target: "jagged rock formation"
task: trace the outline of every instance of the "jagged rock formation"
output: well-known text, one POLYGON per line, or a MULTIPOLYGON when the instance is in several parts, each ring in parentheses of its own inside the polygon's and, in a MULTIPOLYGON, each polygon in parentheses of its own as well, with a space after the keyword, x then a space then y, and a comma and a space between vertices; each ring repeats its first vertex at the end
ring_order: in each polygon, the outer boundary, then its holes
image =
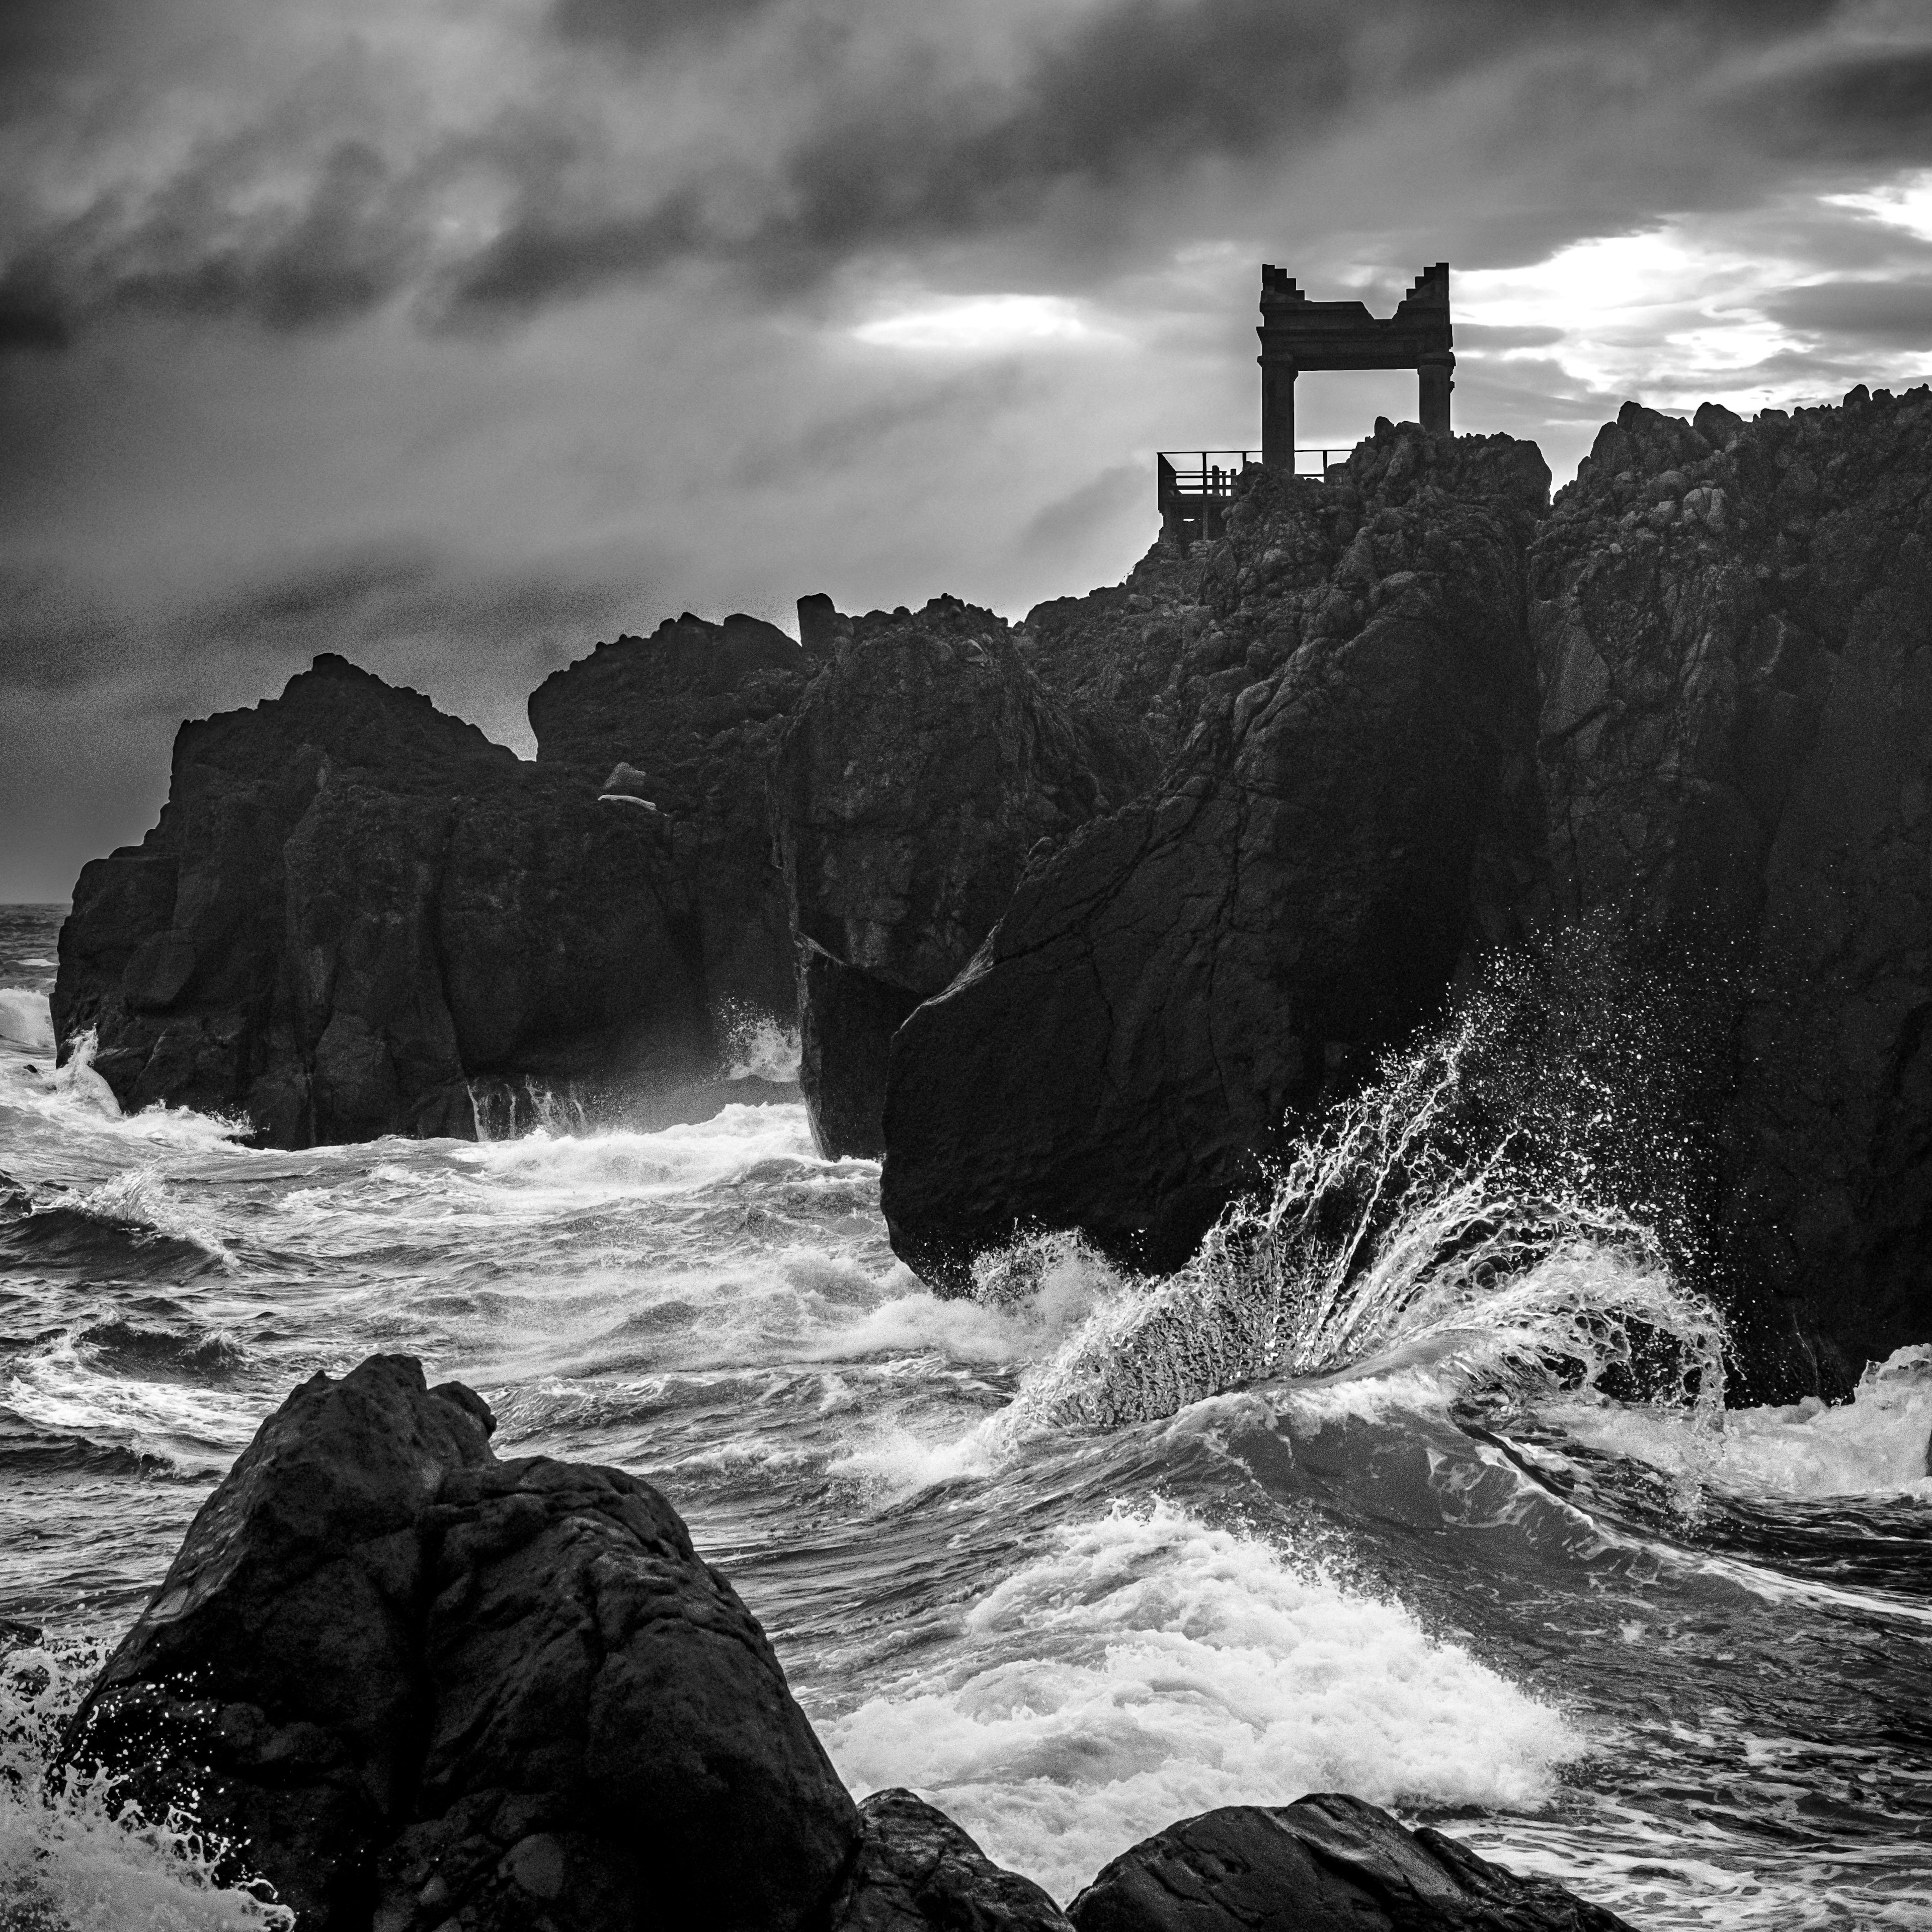
POLYGON ((87 1028, 98 1029, 98 1068, 127 1106, 159 1100, 252 1117, 263 1139, 284 1147, 362 1138, 385 1132, 472 1133, 468 1078, 633 1075, 674 1082, 708 1076, 716 1061, 694 920, 662 825, 606 806, 566 772, 531 767, 420 697, 325 655, 274 700, 184 725, 176 738, 169 802, 145 842, 84 868, 62 935, 53 1016, 64 1047, 87 1028))
POLYGON ((1714 1241, 1763 1390, 1846 1389, 1865 1361, 1926 1334, 1932 1220, 1932 391, 1896 398, 1855 391, 1841 408, 1763 412, 1750 424, 1708 404, 1690 424, 1630 405, 1604 431, 1532 554, 1532 619, 1544 698, 1540 733, 1557 904, 1570 915, 1618 919, 1654 950, 1674 950, 1693 960, 1716 1022, 1736 1034, 1734 1056, 1712 1069, 1711 1125, 1724 1170, 1714 1241))
POLYGON ((1203 571, 1203 595, 1231 666, 1280 664, 1238 692, 1207 688, 1189 739, 1155 793, 1091 826, 1026 878, 974 970, 912 1015, 893 1043, 883 1201, 897 1250, 930 1281, 962 1286, 970 1256, 1028 1225, 1073 1226, 1142 1267, 1177 1265, 1272 1143, 1287 1108, 1310 1104, 1431 1008, 1472 943, 1506 937, 1534 866, 1533 681, 1522 622, 1524 553, 1547 498, 1548 472, 1534 447, 1506 437, 1437 439, 1383 424, 1336 484, 1253 472, 1203 571))
POLYGON ((704 985, 715 1004, 788 1018, 794 1015, 793 952, 784 888, 774 861, 764 778, 772 751, 819 661, 773 625, 740 614, 712 624, 687 613, 644 638, 623 635, 547 679, 529 700, 539 766, 575 770, 584 782, 599 786, 619 763, 631 765, 649 782, 648 797, 664 810, 670 856, 697 917, 704 985))
POLYGON ((912 1008, 947 985, 975 952, 1006 906, 1028 857, 1141 790, 1153 775, 1148 748, 1138 734, 1118 733, 1053 700, 1023 664, 1005 622, 990 612, 940 597, 918 611, 878 612, 844 623, 831 665, 809 686, 784 734, 772 770, 770 792, 792 926, 799 943, 802 1085, 822 1152, 877 1154, 889 1041, 912 1008))
POLYGON ((1578 925, 1606 939, 1604 969, 1670 987, 1674 1134, 1682 1142, 1683 1262, 1738 1317, 1746 1396, 1845 1392, 1864 1362, 1924 1334, 1932 1232, 1932 886, 1925 662, 1932 644, 1932 391, 1742 420, 1709 405, 1688 423, 1628 405, 1546 518, 1534 516, 1535 478, 1468 466, 1477 446, 1380 427, 1336 486, 1249 478, 1222 542, 1190 560, 1150 559, 1144 588, 1042 608, 1035 637, 1064 638, 1070 686, 1160 692, 1193 722, 1156 796, 1094 828, 1022 886, 980 966, 902 1033, 886 1108, 886 1205, 901 1252, 935 1282, 960 1282, 964 1258, 1028 1222, 1078 1226, 1144 1265, 1176 1262, 1288 1109, 1304 1109, 1442 996, 1477 955, 1526 932, 1578 925))
POLYGON ((1428 1827, 1412 1834, 1379 1808, 1345 1795, 1321 1793, 1282 1808, 1226 1807, 1181 1822, 1138 1844, 1110 1864, 1072 1903, 1068 1914, 1078 1932, 1630 1932, 1624 1921, 1546 1880, 1514 1875, 1428 1827))
POLYGON ((493 1454, 488 1406, 460 1384, 430 1389, 413 1358, 376 1355, 339 1380, 318 1373, 290 1395, 200 1512, 159 1591, 110 1660, 66 1732, 61 1772, 112 1774, 152 1817, 177 1808, 224 1842, 223 1876, 267 1880, 304 1932, 428 1932, 458 1924, 484 1932, 640 1932, 644 1927, 703 1925, 727 1932, 1066 1932, 1066 1919, 1037 1886, 988 1862, 964 1831, 908 1791, 881 1792, 856 1808, 795 1701, 764 1633, 726 1580, 697 1556, 678 1514, 652 1486, 616 1469, 493 1454))

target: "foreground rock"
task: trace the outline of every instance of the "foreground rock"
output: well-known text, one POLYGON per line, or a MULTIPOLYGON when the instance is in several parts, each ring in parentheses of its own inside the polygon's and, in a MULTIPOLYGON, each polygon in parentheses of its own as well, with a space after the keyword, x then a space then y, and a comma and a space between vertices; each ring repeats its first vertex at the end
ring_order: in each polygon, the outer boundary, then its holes
POLYGON ((770 788, 793 930, 799 943, 802 1085, 821 1152, 872 1156, 880 1152, 888 1042, 911 1009, 952 981, 1004 910, 1029 856, 1142 789, 1153 775, 1145 745, 1055 702, 1022 664, 1006 623, 992 613, 941 597, 917 612, 877 613, 844 623, 832 663, 806 692, 778 750, 770 788))
POLYGON ((1532 616, 1542 694, 1540 740, 1557 902, 1569 916, 1622 927, 1639 957, 1685 962, 1681 978, 1701 988, 1705 1094, 1695 1132, 1710 1148, 1712 1249, 1726 1260, 1719 1286, 1740 1315, 1749 1399, 1849 1392, 1864 1362, 1922 1336, 1932 1323, 1932 391, 1895 398, 1855 391, 1841 408, 1763 412, 1750 424, 1708 405, 1690 423, 1630 406, 1604 431, 1532 554, 1532 616))
POLYGON ((178 1808, 226 1840, 226 1876, 266 1878, 306 1932, 427 1932, 458 1924, 476 1932, 628 1932, 697 1924, 739 1932, 927 1932, 968 1925, 992 1932, 1064 1932, 1065 1920, 1038 1887, 991 1864, 952 1821, 903 1791, 854 1804, 795 1701, 764 1633, 727 1582, 696 1555, 678 1515, 650 1485, 615 1469, 493 1454, 488 1406, 458 1384, 429 1389, 413 1359, 376 1356, 340 1380, 315 1376, 272 1415, 198 1516, 160 1588, 111 1659, 68 1730, 63 1770, 116 1775, 151 1817, 178 1808))
POLYGON ((1534 880, 1534 679, 1523 623, 1523 555, 1547 496, 1548 473, 1534 448, 1506 437, 1436 439, 1384 424, 1334 484, 1254 471, 1204 572, 1204 592, 1231 668, 1280 664, 1239 691, 1205 687, 1190 739, 1155 794, 1090 826, 1026 877, 974 970, 913 1015, 895 1040, 886 1103, 884 1204, 896 1250, 930 1282, 963 1288, 972 1256, 1028 1226, 1076 1226, 1137 1266, 1174 1267, 1276 1142, 1286 1111, 1316 1102, 1432 1008, 1470 949, 1508 937, 1534 880))
POLYGON ((1074 1901, 1068 1913, 1078 1932, 1630 1932, 1625 1922, 1546 1880, 1516 1876, 1430 1828, 1411 1834, 1381 1809, 1349 1796, 1324 1793, 1283 1808, 1226 1807, 1172 1826, 1114 1859, 1074 1901))

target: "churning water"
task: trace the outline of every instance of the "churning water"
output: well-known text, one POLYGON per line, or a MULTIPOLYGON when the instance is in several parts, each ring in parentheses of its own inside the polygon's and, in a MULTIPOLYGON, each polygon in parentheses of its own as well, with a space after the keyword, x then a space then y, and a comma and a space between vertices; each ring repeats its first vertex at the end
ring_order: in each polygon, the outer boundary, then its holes
MULTIPOLYGON (((1586 1132, 1472 1138, 1459 1103, 1490 1013, 1478 1002, 1286 1162, 1270 1204, 1231 1219, 1186 1270, 1160 1282, 1123 1280, 1070 1240, 1025 1243, 983 1269, 975 1299, 934 1300, 890 1254, 871 1163, 817 1159, 796 1103, 731 1106, 708 1123, 648 1135, 548 1128, 480 1144, 394 1141, 290 1154, 243 1148, 222 1123, 176 1111, 122 1118, 90 1070, 52 1069, 45 1014, 58 914, 0 909, 0 1925, 88 1928, 268 1925, 272 1907, 209 1885, 190 1821, 116 1820, 86 1791, 47 1796, 39 1773, 61 1718, 164 1570, 189 1519, 262 1418, 302 1376, 398 1348, 482 1389, 500 1416, 499 1448, 616 1462, 658 1482, 767 1628, 801 1698, 854 1789, 910 1784, 1064 1899, 1137 1837, 1204 1807, 1342 1789, 1441 1825, 1508 1864, 1548 1873, 1647 1928, 1932 1926, 1931 1349, 1901 1350, 1840 1408, 1724 1411, 1720 1322, 1673 1281, 1658 1216, 1599 1204, 1586 1132)), ((747 1047, 746 1072, 782 1072, 769 1038, 747 1047)))

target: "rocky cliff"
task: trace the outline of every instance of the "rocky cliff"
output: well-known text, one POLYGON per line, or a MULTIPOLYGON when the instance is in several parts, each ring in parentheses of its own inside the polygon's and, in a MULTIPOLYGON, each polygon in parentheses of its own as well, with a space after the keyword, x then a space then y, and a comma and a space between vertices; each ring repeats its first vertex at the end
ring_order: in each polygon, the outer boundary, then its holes
POLYGON ((1533 809, 1530 657, 1525 623, 1524 555, 1547 500, 1548 472, 1534 447, 1506 438, 1435 440, 1386 425, 1334 484, 1254 472, 1202 574, 1201 635, 1228 664, 1194 694, 1198 716, 1156 790, 1089 828, 1024 879, 985 952, 944 994, 920 1008, 895 1039, 886 1114, 885 1208, 898 1250, 929 1280, 962 1284, 969 1257, 1028 1226, 1077 1226, 1136 1266, 1174 1267, 1274 1146, 1285 1115, 1333 1090, 1437 1003, 1467 948, 1506 936, 1525 878, 1522 829, 1533 809))
POLYGON ((583 784, 599 786, 621 762, 663 818, 668 855, 695 914, 704 986, 717 1007, 792 1017, 794 1010, 793 948, 784 888, 776 866, 766 794, 766 770, 782 731, 819 662, 775 626, 742 614, 712 624, 687 613, 645 638, 622 636, 544 680, 528 704, 540 766, 575 772, 583 784))
POLYGON ((1708 405, 1689 423, 1630 406, 1604 430, 1532 551, 1530 624, 1536 646, 1551 878, 1562 913, 1619 922, 1648 952, 1690 958, 1731 1050, 1712 1067, 1718 1283, 1745 1322, 1750 1364, 1766 1390, 1846 1389, 1865 1362, 1932 1331, 1932 1055, 1925 1038, 1932 985, 1932 390, 1896 397, 1854 390, 1840 407, 1762 412, 1750 424, 1708 405))
POLYGON ((470 1082, 589 1075, 683 1082, 707 1076, 716 1064, 697 925, 662 822, 613 808, 567 772, 531 767, 414 693, 393 689, 339 658, 323 656, 274 700, 184 726, 176 740, 168 805, 146 841, 85 868, 62 937, 54 1018, 62 1042, 96 1028, 98 1068, 125 1106, 163 1100, 250 1118, 266 1142, 294 1147, 392 1132, 471 1134, 476 1129, 470 1082))
POLYGON ((832 661, 806 693, 782 740, 771 773, 771 799, 799 963, 802 1084, 819 1147, 829 1154, 880 1153, 888 1042, 908 1014, 954 979, 1000 916, 1029 859, 1065 842, 1077 827, 1143 790, 1155 769, 1146 737, 1110 710, 1058 702, 1025 665, 1006 622, 991 612, 941 597, 918 611, 880 612, 843 622, 832 661))
MULTIPOLYGON (((1090 827, 1024 880, 982 956, 896 1036, 886 1112, 885 1204, 900 1252, 934 1282, 962 1283, 971 1256, 1027 1226, 1077 1226, 1141 1265, 1171 1266, 1294 1123, 1358 1076, 1369 1054, 1442 1007, 1482 956, 1520 939, 1586 931, 1597 1000, 1615 1030, 1619 997, 1656 998, 1672 1016, 1648 1046, 1671 1062, 1668 1118, 1650 1124, 1648 1155, 1673 1164, 1681 1259, 1738 1318, 1742 1394, 1843 1391, 1864 1363, 1932 1329, 1932 1057, 1927 684, 1932 645, 1932 394, 1922 389, 1743 421, 1709 406, 1688 422, 1628 405, 1546 514, 1534 452, 1503 439, 1439 440, 1383 424, 1330 485, 1250 474, 1221 541, 1188 560, 1150 559, 1144 587, 1042 608, 1031 628, 1064 638, 1070 684, 1132 693, 1168 742, 1191 720, 1156 792, 1090 827)), ((1630 1042, 1611 1054, 1647 1080, 1630 1042)))

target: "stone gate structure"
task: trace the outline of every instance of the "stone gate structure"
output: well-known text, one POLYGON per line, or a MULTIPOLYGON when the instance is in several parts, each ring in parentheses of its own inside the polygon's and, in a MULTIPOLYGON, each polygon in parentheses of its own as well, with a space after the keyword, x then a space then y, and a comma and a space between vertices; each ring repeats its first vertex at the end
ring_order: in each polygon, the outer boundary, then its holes
POLYGON ((1449 298, 1449 264, 1441 262, 1424 268, 1390 318, 1378 320, 1360 301, 1311 302, 1285 271, 1268 264, 1262 268, 1261 324, 1257 331, 1262 344, 1263 464, 1292 469, 1294 448, 1294 383, 1301 370, 1417 369, 1419 379, 1419 421, 1426 431, 1448 433, 1454 363, 1449 298))

